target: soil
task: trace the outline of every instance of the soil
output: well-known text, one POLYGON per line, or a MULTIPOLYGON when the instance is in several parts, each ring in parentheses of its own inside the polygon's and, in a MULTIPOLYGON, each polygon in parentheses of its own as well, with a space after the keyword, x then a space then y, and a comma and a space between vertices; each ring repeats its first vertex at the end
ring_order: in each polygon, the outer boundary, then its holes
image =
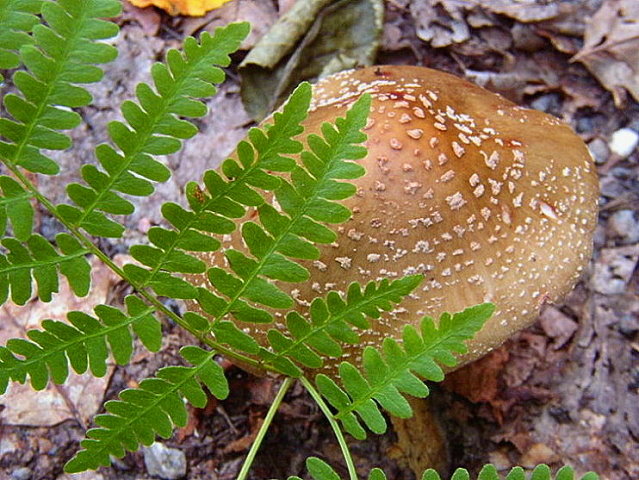
MULTIPOLYGON (((544 110, 567 121, 589 145, 596 158, 601 180, 601 209, 593 259, 581 282, 562 304, 547 307, 536 324, 487 357, 451 375, 441 386, 434 386, 430 406, 437 411, 448 451, 448 471, 463 465, 476 475, 481 465, 492 461, 503 473, 514 465, 571 464, 579 473, 595 470, 606 480, 634 480, 639 478, 639 276, 637 270, 639 232, 639 151, 617 156, 608 148, 614 132, 625 127, 639 131, 639 105, 629 92, 617 87, 612 94, 575 56, 588 40, 585 19, 613 1, 593 0, 512 2, 481 0, 475 9, 464 9, 458 0, 390 0, 385 2, 386 18, 379 63, 419 64, 465 76, 528 107, 544 110), (450 34, 460 27, 468 36, 456 42, 450 34)), ((179 46, 185 31, 197 30, 193 23, 152 10, 127 9, 120 21, 122 31, 116 42, 121 55, 106 71, 105 81, 92 89, 96 102, 81 112, 87 125, 73 132, 76 154, 55 153, 64 171, 57 182, 41 182, 42 191, 56 203, 65 200, 64 183, 77 180, 77 164, 94 162, 92 147, 105 139, 105 123, 119 117, 119 104, 132 96, 129 86, 148 79, 148 68, 170 48, 179 46)), ((227 364, 232 394, 222 403, 212 399, 206 409, 192 409, 191 422, 163 444, 185 452, 188 479, 234 479, 280 381, 276 379, 257 378, 227 364)), ((101 245, 111 256, 126 251, 128 245, 141 241, 150 226, 161 223, 158 206, 165 201, 182 202, 183 185, 224 160, 252 124, 241 105, 236 69, 243 53, 239 53, 228 71, 228 80, 209 104, 211 114, 197 122, 202 134, 187 143, 184 151, 166 159, 174 174, 170 182, 158 187, 158 196, 138 202, 138 212, 124 221, 129 228, 125 241, 101 245)), ((143 453, 132 453, 107 468, 81 476, 64 476, 61 469, 77 448, 84 431, 82 419, 71 418, 51 427, 0 424, 0 479, 148 479, 143 453)), ((304 459, 312 454, 328 460, 343 476, 346 472, 332 433, 313 401, 297 386, 289 392, 254 464, 250 479, 305 476, 304 459)), ((158 355, 137 354, 131 366, 115 367, 105 394, 105 401, 164 365, 175 364, 179 346, 191 341, 178 327, 166 323, 164 346, 158 355)), ((385 470, 389 479, 414 479, 393 432, 351 444, 361 475, 377 465, 385 470)), ((42 233, 49 237, 60 228, 42 211, 38 220, 42 233)), ((277 2, 260 2, 277 16, 277 2)), ((251 0, 235 0, 250 9, 251 0)))

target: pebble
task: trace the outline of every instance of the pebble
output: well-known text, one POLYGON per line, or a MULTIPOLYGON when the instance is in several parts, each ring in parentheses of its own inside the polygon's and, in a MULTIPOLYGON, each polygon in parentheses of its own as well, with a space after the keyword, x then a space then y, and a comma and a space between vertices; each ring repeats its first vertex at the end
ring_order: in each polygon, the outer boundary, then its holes
POLYGON ((30 480, 32 477, 33 472, 29 468, 25 467, 21 467, 11 472, 11 480, 30 480))
POLYGON ((607 161, 610 154, 610 150, 608 146, 604 140, 600 138, 596 138, 587 144, 590 151, 594 158, 596 164, 601 165, 607 161))
POLYGON ((149 447, 145 447, 143 450, 145 464, 148 474, 154 476, 167 480, 173 480, 181 478, 186 475, 186 460, 185 455, 181 450, 169 448, 161 443, 156 442, 149 447))
POLYGON ((622 244, 629 244, 639 242, 639 219, 633 210, 625 209, 616 212, 608 219, 608 233, 611 237, 620 239, 622 244))
POLYGON ((617 155, 623 158, 627 158, 635 149, 639 143, 639 133, 629 128, 623 128, 614 132, 609 143, 610 150, 617 155))

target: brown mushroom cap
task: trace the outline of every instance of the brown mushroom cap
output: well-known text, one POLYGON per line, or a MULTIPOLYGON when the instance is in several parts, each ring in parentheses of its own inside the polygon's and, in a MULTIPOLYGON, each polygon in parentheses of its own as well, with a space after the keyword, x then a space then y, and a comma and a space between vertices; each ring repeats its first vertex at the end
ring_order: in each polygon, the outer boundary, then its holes
MULTIPOLYGON (((356 181, 358 194, 344 202, 354 213, 351 220, 337 227, 339 238, 334 245, 318 246, 322 252, 321 260, 307 263, 312 279, 306 284, 280 285, 294 295, 302 313, 313 298, 330 290, 345 291, 349 283, 398 278, 406 274, 423 273, 426 279, 411 296, 362 334, 363 344, 350 351, 350 360, 355 362, 365 344, 376 344, 387 336, 398 338, 405 324, 417 324, 425 314, 437 318, 443 312, 456 312, 481 302, 494 302, 496 313, 471 343, 464 362, 476 359, 502 343, 515 332, 533 323, 543 303, 555 301, 571 289, 591 256, 593 231, 596 224, 598 183, 591 155, 581 139, 566 125, 552 116, 522 107, 455 76, 426 68, 407 66, 380 66, 342 72, 322 80, 314 88, 314 98, 303 136, 318 131, 322 123, 344 115, 349 106, 364 92, 372 94, 371 113, 366 127, 368 156, 360 161, 368 173, 356 181)), ((239 234, 233 234, 224 245, 244 249, 239 234)), ((223 264, 222 252, 214 253, 211 260, 223 264)), ((259 325, 250 328, 273 328, 259 325)))

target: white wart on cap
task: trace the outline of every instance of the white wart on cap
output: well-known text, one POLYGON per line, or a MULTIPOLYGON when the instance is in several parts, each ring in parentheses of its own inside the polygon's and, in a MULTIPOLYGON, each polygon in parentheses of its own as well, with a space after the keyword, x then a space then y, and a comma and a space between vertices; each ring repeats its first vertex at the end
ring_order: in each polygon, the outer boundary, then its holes
MULTIPOLYGON (((332 246, 321 246, 322 260, 307 263, 312 278, 306 285, 281 286, 293 290, 302 313, 313 298, 330 290, 346 290, 350 282, 393 279, 418 272, 426 276, 422 285, 394 311, 385 315, 363 334, 363 344, 350 351, 350 360, 355 362, 365 344, 376 344, 388 336, 399 337, 405 323, 417 324, 425 314, 437 318, 443 312, 456 312, 481 302, 494 302, 496 313, 469 345, 470 353, 462 360, 469 361, 483 355, 534 321, 543 303, 555 301, 571 289, 591 256, 593 230, 596 224, 598 185, 592 159, 585 144, 568 126, 550 115, 520 107, 456 76, 425 68, 408 66, 380 66, 342 72, 320 81, 314 88, 314 98, 303 136, 319 132, 321 124, 343 114, 362 93, 372 94, 371 113, 366 127, 368 156, 360 161, 368 173, 357 181, 358 194, 344 203, 354 212, 352 219, 338 227, 339 239, 332 246)), ((233 235, 225 246, 241 247, 238 235, 233 235)), ((215 253, 212 260, 222 262, 221 252, 215 253)))

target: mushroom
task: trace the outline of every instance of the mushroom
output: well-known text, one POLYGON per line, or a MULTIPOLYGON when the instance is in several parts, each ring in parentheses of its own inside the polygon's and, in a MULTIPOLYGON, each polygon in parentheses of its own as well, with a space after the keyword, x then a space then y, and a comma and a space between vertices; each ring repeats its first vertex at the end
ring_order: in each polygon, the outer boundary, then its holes
MULTIPOLYGON (((341 72, 319 81, 314 88, 313 99, 302 137, 319 131, 321 124, 342 115, 362 93, 372 94, 371 113, 366 127, 368 156, 360 161, 368 173, 356 181, 357 194, 344 202, 353 212, 352 219, 338 227, 338 241, 331 245, 318 245, 322 253, 321 261, 306 263, 312 278, 305 284, 280 284, 294 295, 302 312, 312 299, 331 290, 345 291, 349 283, 398 278, 407 274, 423 273, 425 282, 393 311, 372 322, 372 328, 362 333, 362 344, 346 348, 351 361, 356 361, 365 344, 378 345, 386 336, 399 337, 405 324, 416 324, 425 314, 437 319, 442 312, 456 312, 481 302, 494 302, 497 312, 471 342, 462 364, 479 358, 534 321, 542 305, 557 300, 571 289, 590 258, 597 211, 598 183, 591 155, 579 137, 564 122, 544 113, 519 107, 510 101, 455 76, 428 68, 409 66, 380 66, 341 72)), ((223 246, 246 250, 238 231, 226 238, 223 246)), ((208 263, 223 265, 223 252, 201 255, 208 263)), ((261 335, 274 325, 242 325, 261 335)))

